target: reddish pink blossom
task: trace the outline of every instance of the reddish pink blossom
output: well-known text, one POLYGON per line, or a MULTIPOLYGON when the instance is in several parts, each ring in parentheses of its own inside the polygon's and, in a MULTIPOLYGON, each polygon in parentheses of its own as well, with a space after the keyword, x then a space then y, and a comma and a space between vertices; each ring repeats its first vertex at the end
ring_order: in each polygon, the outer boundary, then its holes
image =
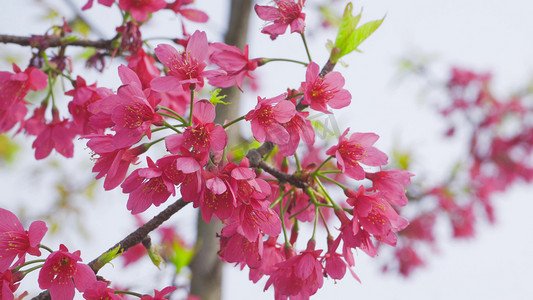
POLYGON ((135 72, 138 76, 142 84, 142 88, 145 89, 150 87, 150 82, 155 78, 160 77, 160 72, 155 65, 155 58, 148 56, 141 46, 134 55, 125 58, 128 62, 128 67, 135 72))
POLYGON ((286 128, 281 125, 290 121, 296 113, 295 105, 290 101, 285 100, 287 94, 283 94, 270 99, 258 97, 258 102, 255 108, 248 113, 245 119, 251 123, 252 133, 256 140, 260 142, 271 141, 277 144, 283 144, 289 141, 290 136, 286 128))
POLYGON ((219 257, 225 261, 231 263, 238 263, 243 265, 247 265, 251 268, 255 268, 260 267, 262 263, 261 260, 263 249, 263 236, 259 235, 255 241, 250 241, 245 237, 237 232, 236 222, 231 224, 226 226, 222 230, 220 238, 220 250, 218 253, 219 257))
POLYGON ((222 71, 214 70, 204 70, 207 65, 205 61, 208 57, 208 46, 206 32, 195 31, 191 37, 184 52, 180 53, 173 47, 167 44, 161 44, 156 47, 155 52, 157 57, 164 65, 170 69, 167 76, 159 77, 152 80, 151 88, 159 92, 167 92, 177 89, 181 85, 186 90, 192 89, 197 90, 201 89, 204 84, 204 78, 210 79, 212 77, 222 74, 222 71))
POLYGON ((204 153, 208 154, 210 150, 219 151, 223 150, 226 146, 227 142, 227 135, 224 129, 219 125, 215 125, 213 122, 215 118, 215 107, 207 100, 201 100, 194 103, 193 112, 193 126, 186 128, 183 134, 175 134, 167 137, 165 140, 167 148, 171 153, 177 153, 181 147, 189 149, 195 153, 204 153))
POLYGON ((72 116, 74 124, 80 128, 80 133, 83 134, 103 133, 103 129, 96 128, 90 125, 89 124, 89 119, 93 115, 88 109, 89 105, 99 100, 112 94, 112 91, 106 88, 100 87, 96 87, 96 83, 91 85, 87 85, 85 80, 79 75, 76 80, 76 85, 74 89, 66 92, 65 94, 73 97, 68 106, 69 111, 72 116))
POLYGON ((108 287, 108 283, 104 281, 96 281, 88 288, 87 288, 83 294, 84 299, 91 300, 119 300, 124 299, 120 295, 113 293, 116 291, 113 289, 108 287))
POLYGON ((220 171, 214 168, 211 172, 205 171, 203 174, 205 185, 199 198, 199 202, 195 202, 195 207, 200 207, 201 209, 202 217, 205 222, 209 222, 214 213, 220 220, 225 220, 231 217, 237 204, 236 196, 230 185, 230 175, 227 171, 227 167, 220 171))
POLYGON ((328 245, 328 252, 324 255, 325 269, 326 274, 333 279, 342 279, 346 272, 347 267, 350 272, 355 279, 360 282, 360 280, 353 270, 349 267, 354 265, 353 261, 353 257, 351 256, 351 252, 348 254, 343 252, 343 255, 336 253, 336 251, 340 243, 341 239, 340 237, 334 240, 329 236, 327 241, 328 245), (344 260, 340 257, 345 257, 345 260, 344 260))
POLYGON ((24 264, 26 254, 30 254, 36 256, 40 256, 39 244, 44 236, 47 230, 46 224, 42 221, 36 221, 32 223, 27 231, 25 231, 19 219, 14 214, 7 210, 0 208, 0 273, 13 267, 24 264), (13 262, 18 255, 18 259, 14 264, 13 262))
POLYGON ((119 0, 119 6, 122 10, 129 11, 133 19, 139 22, 145 21, 148 17, 148 13, 153 13, 162 9, 166 7, 166 0, 119 0))
MULTIPOLYGON (((10 270, 5 270, 7 271, 0 272, 0 300, 11 300, 15 299, 14 293, 18 288, 20 283, 16 283, 22 279, 21 273, 19 272, 12 273, 10 270)), ((26 292, 21 295, 16 299, 22 299, 28 293, 26 292)))
POLYGON ((316 293, 318 289, 322 287, 323 283, 323 268, 318 259, 322 250, 314 250, 314 245, 310 245, 308 249, 295 256, 277 264, 276 269, 269 278, 265 286, 265 290, 274 284, 276 299, 283 299, 280 297, 289 297, 297 299, 307 299, 316 293))
POLYGON ((48 289, 52 299, 73 299, 75 295, 75 289, 83 293, 88 288, 97 280, 94 272, 88 265, 81 263, 80 250, 70 254, 65 245, 61 244, 59 250, 49 255, 39 273, 38 281, 40 289, 48 289))
MULTIPOLYGON (((98 4, 99 3, 105 6, 110 7, 111 7, 114 2, 114 0, 98 0, 98 4)), ((91 8, 93 4, 94 0, 88 0, 88 1, 82 8, 82 10, 86 10, 91 8)))
POLYGON ((396 211, 392 208, 388 202, 384 200, 381 193, 366 193, 364 186, 360 186, 357 192, 348 189, 345 192, 348 197, 347 203, 354 207, 354 218, 356 215, 360 223, 358 224, 354 223, 353 231, 356 233, 359 229, 359 224, 368 232, 384 242, 390 242, 395 243, 389 235, 392 233, 402 230, 408 225, 408 221, 404 218, 398 215, 396 211))
POLYGON ((473 209, 473 205, 468 205, 464 207, 458 207, 457 209, 450 213, 450 217, 452 222, 453 232, 453 236, 456 238, 469 238, 475 236, 475 230, 474 226, 475 222, 475 217, 473 209))
POLYGON ((116 96, 112 95, 90 105, 89 110, 95 114, 90 120, 90 124, 96 127, 107 127, 111 124, 115 124, 112 129, 117 132, 113 139, 113 144, 118 148, 128 147, 138 142, 145 133, 148 138, 151 138, 151 124, 157 124, 162 125, 162 117, 154 111, 159 99, 148 96, 149 91, 143 91, 141 82, 135 72, 123 65, 118 68, 120 78, 124 84, 119 88, 116 96))
POLYGON ((68 158, 73 157, 74 148, 73 139, 77 134, 77 130, 68 119, 60 120, 59 113, 55 108, 52 112, 53 118, 51 122, 46 124, 37 136, 32 146, 35 150, 35 158, 39 160, 47 157, 51 152, 54 149, 60 154, 68 158))
POLYGON ((414 175, 404 170, 387 170, 374 173, 366 173, 366 178, 371 180, 373 183, 373 189, 382 192, 384 197, 388 201, 393 205, 401 206, 405 206, 407 204, 408 200, 405 194, 405 187, 410 184, 410 177, 414 175))
POLYGON ((168 286, 170 287, 166 287, 160 291, 156 290, 154 290, 154 296, 147 295, 143 295, 141 298, 141 300, 166 300, 165 296, 170 293, 176 290, 177 288, 178 287, 174 287, 168 286))
POLYGON ((356 218, 348 219, 344 211, 339 209, 340 210, 335 210, 335 213, 341 222, 340 233, 339 238, 343 239, 343 255, 349 265, 352 266, 354 265, 351 248, 358 248, 365 252, 368 256, 374 257, 377 253, 377 251, 373 244, 372 240, 370 239, 370 235, 364 228, 360 228, 361 226, 356 218))
POLYGON ((14 73, 8 72, 0 72, 0 133, 8 131, 18 123, 22 123, 27 112, 27 110, 24 99, 29 90, 43 90, 47 85, 47 76, 37 68, 31 67, 22 72, 18 66, 13 64, 14 73))
POLYGON ((310 108, 319 111, 326 113, 330 113, 328 110, 328 106, 332 108, 339 109, 348 106, 351 101, 351 95, 347 90, 342 88, 344 85, 345 81, 342 75, 338 72, 331 72, 322 77, 319 75, 320 69, 316 63, 312 62, 307 66, 306 77, 306 81, 301 84, 304 92, 304 99, 302 100, 302 104, 310 105, 310 108))
POLYGON ((244 204, 239 206, 235 211, 236 222, 238 223, 237 232, 245 237, 252 242, 256 241, 259 236, 263 235, 276 236, 281 233, 281 221, 278 215, 271 209, 267 206, 271 203, 267 201, 251 201, 250 204, 244 204))
POLYGON ((255 283, 264 275, 271 275, 276 269, 276 265, 281 262, 285 260, 285 253, 280 245, 276 243, 277 237, 270 236, 263 244, 263 248, 262 252, 261 265, 257 268, 250 268, 249 278, 255 283))
POLYGON ((127 208, 132 214, 136 214, 146 211, 152 204, 158 206, 165 202, 171 195, 175 195, 175 187, 171 180, 167 178, 161 167, 157 166, 148 156, 147 158, 148 168, 138 168, 128 176, 121 185, 124 193, 129 193, 127 208))
MULTIPOLYGON (((302 140, 309 145, 313 145, 315 141, 315 135, 314 130, 311 124, 310 120, 306 119, 310 112, 300 112, 296 111, 295 115, 293 116, 291 120, 281 125, 288 131, 289 135, 289 139, 287 143, 278 144, 281 154, 286 157, 290 156, 295 154, 299 144, 301 139, 302 140)), ((295 100, 293 100, 294 105, 295 100)))
POLYGON ((0 133, 6 132, 13 128, 17 123, 24 124, 24 119, 27 113, 27 109, 25 103, 22 101, 18 101, 5 110, 0 109, 0 133))
POLYGON ((424 266, 424 262, 419 256, 417 252, 415 252, 413 248, 409 246, 399 248, 395 250, 395 256, 399 263, 399 270, 402 275, 407 277, 411 274, 413 270, 419 267, 424 266))
POLYGON ((87 146, 93 150, 99 157, 96 158, 96 163, 91 172, 97 172, 96 180, 105 176, 104 189, 106 190, 110 190, 120 185, 126 176, 127 171, 130 164, 135 163, 138 159, 138 155, 144 153, 147 149, 144 144, 133 148, 116 148, 112 143, 113 135, 93 135, 85 137, 91 139, 87 142, 87 146))
POLYGON ((181 14, 185 18, 191 21, 203 23, 207 22, 209 18, 207 14, 199 10, 188 8, 184 8, 181 6, 192 4, 195 0, 175 0, 174 2, 167 4, 167 8, 173 10, 177 14, 181 14))
POLYGON ((304 30, 305 24, 305 15, 302 10, 305 0, 281 0, 274 0, 277 7, 255 5, 255 10, 258 16, 263 20, 272 23, 261 30, 262 33, 269 34, 272 40, 276 39, 278 35, 284 34, 289 24, 291 28, 291 33, 297 32, 301 34, 304 30))
POLYGON ((349 133, 349 128, 340 136, 338 145, 329 148, 326 152, 327 155, 334 155, 337 160, 337 164, 338 168, 352 178, 358 180, 363 180, 365 177, 365 172, 360 165, 360 163, 371 166, 381 166, 386 164, 388 159, 385 153, 372 146, 377 140, 379 136, 373 133, 353 133, 348 140, 345 136, 349 133))
POLYGON ((217 76, 210 80, 210 84, 219 87, 229 87, 235 85, 242 90, 242 86, 245 76, 252 78, 249 72, 255 70, 261 61, 261 59, 253 59, 251 60, 248 58, 249 54, 248 45, 245 46, 243 51, 234 46, 229 45, 222 43, 214 43, 210 45, 211 49, 210 60, 227 73, 225 74, 217 76))
POLYGON ((34 67, 28 67, 23 73, 17 65, 13 64, 14 73, 8 72, 0 72, 0 90, 2 91, 0 94, 0 110, 5 110, 15 103, 23 100, 29 90, 43 90, 47 85, 47 75, 40 70, 34 67))

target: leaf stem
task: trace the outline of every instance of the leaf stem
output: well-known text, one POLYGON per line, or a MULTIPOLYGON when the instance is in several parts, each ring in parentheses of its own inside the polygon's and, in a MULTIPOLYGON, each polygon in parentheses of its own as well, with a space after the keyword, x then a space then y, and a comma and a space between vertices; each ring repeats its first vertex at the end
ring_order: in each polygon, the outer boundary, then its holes
POLYGON ((309 50, 306 40, 304 33, 301 33, 302 40, 304 44, 304 45, 307 55, 309 62, 312 62, 312 60, 309 50))

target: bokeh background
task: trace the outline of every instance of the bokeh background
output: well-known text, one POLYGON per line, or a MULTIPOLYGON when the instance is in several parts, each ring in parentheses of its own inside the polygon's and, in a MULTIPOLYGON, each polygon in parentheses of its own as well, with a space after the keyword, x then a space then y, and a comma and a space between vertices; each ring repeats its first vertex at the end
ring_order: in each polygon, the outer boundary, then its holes
MULTIPOLYGON (((413 155, 413 173, 430 181, 437 181, 448 173, 453 162, 465 152, 461 137, 444 141, 441 136, 447 128, 432 104, 432 95, 421 93, 427 82, 405 75, 400 66, 404 58, 430 62, 432 74, 438 79, 446 79, 452 66, 466 67, 475 71, 492 73, 496 96, 504 98, 530 84, 533 73, 533 18, 533 4, 527 1, 447 1, 355 1, 356 12, 364 6, 363 22, 386 17, 378 31, 360 46, 362 53, 354 53, 343 59, 350 67, 338 66, 336 70, 342 72, 353 99, 349 110, 336 112, 334 118, 340 129, 351 127, 353 131, 374 132, 381 136, 376 146, 389 154, 394 149, 404 149, 413 155)), ((361 252, 356 257, 356 272, 362 280, 361 284, 348 276, 340 281, 327 280, 315 299, 501 299, 529 299, 533 265, 533 216, 532 188, 522 184, 499 196, 494 200, 497 223, 493 226, 483 219, 479 223, 476 238, 465 240, 451 240, 449 229, 438 230, 439 251, 432 253, 426 267, 405 278, 393 273, 382 273, 383 258, 371 259, 361 252)), ((48 235, 44 243, 54 248, 65 242, 71 251, 81 249, 83 261, 90 261, 133 229, 136 221, 125 210, 126 196, 117 191, 101 192, 102 181, 96 183, 93 201, 83 195, 75 197, 76 191, 85 191, 91 181, 89 153, 81 141, 76 149, 77 159, 69 160, 54 154, 42 161, 34 161, 30 142, 19 135, 16 139, 21 149, 13 164, 0 164, 0 206, 20 213, 29 220, 37 216, 53 213, 50 209, 62 195, 73 201, 72 215, 59 215, 57 235, 48 235)), ((61 15, 72 16, 86 1, 80 0, 72 1, 75 10, 66 1, 0 0, 0 32, 18 35, 41 34, 54 22, 58 24, 59 17, 45 14, 45 7, 53 7, 61 15)), ((303 78, 306 69, 273 63, 259 69, 256 75, 260 86, 257 94, 243 97, 243 113, 254 106, 256 96, 271 97, 283 92, 287 87, 297 87, 303 78)), ((298 35, 283 35, 274 42, 259 32, 264 23, 252 13, 249 36, 251 57, 287 57, 305 60, 305 53, 298 35)), ((272 289, 263 293, 264 280, 255 285, 248 280, 248 272, 226 265, 224 276, 224 299, 273 299, 272 289)), ((171 274, 171 267, 158 273, 148 261, 122 270, 120 261, 104 269, 102 275, 110 279, 118 278, 126 285, 139 280, 159 290, 165 286, 161 282, 171 274)), ((197 0, 195 7, 204 10, 211 18, 210 23, 198 26, 207 32, 210 41, 221 41, 225 31, 229 2, 225 0, 197 0)), ((327 60, 326 39, 334 39, 335 31, 318 28, 315 9, 319 3, 308 0, 308 39, 314 60, 323 63, 327 60)), ((110 38, 120 17, 116 8, 112 9, 97 4, 83 15, 106 37, 110 38)), ((181 33, 177 17, 171 12, 162 12, 145 27, 144 37, 176 36, 181 33)), ((171 219, 185 239, 191 241, 194 236, 194 215, 192 207, 188 207, 171 219)), ((1 70, 10 69, 4 58, 16 58, 23 66, 29 57, 29 50, 16 46, 0 45, 1 70)), ((96 82, 107 87, 119 87, 118 76, 111 66, 103 74, 88 72, 86 78, 88 83, 96 82)), ((147 219, 162 209, 152 208, 142 216, 147 219)), ((37 287, 25 282, 20 288, 35 292, 37 287)), ((334 1, 332 5, 342 12, 344 1, 334 1)))

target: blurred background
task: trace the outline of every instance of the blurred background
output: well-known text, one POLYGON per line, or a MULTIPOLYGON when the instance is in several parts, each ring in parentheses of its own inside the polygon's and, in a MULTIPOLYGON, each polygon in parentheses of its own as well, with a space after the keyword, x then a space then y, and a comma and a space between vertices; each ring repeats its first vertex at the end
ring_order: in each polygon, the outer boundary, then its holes
MULTIPOLYGON (((353 53, 342 59, 349 67, 336 66, 336 70, 342 73, 353 99, 349 110, 341 110, 328 119, 342 131, 349 126, 353 132, 374 132, 381 136, 376 146, 390 156, 394 150, 408 152, 411 158, 411 172, 426 183, 437 183, 451 172, 454 163, 465 155, 465 136, 442 139, 449 125, 438 113, 434 103, 447 97, 432 84, 449 80, 451 67, 455 66, 492 74, 491 86, 496 97, 504 99, 529 87, 532 82, 533 61, 530 56, 533 51, 533 4, 525 1, 384 1, 354 1, 355 13, 364 7, 362 23, 387 16, 381 27, 359 47, 362 53, 353 53), (427 64, 426 78, 413 76, 405 61, 427 64)), ((406 278, 395 272, 381 272, 390 257, 385 254, 373 259, 360 251, 356 256, 355 271, 361 279, 361 284, 349 276, 340 281, 327 280, 313 299, 367 299, 529 299, 530 281, 533 276, 533 217, 532 186, 519 184, 494 198, 496 222, 492 226, 483 216, 478 219, 476 234, 473 238, 459 240, 451 238, 449 225, 437 223, 438 248, 425 253, 426 265, 406 278)), ((102 181, 92 182, 90 154, 81 140, 77 145, 74 159, 66 159, 54 153, 45 160, 35 162, 30 141, 20 134, 13 139, 19 148, 12 162, 0 161, 0 207, 7 208, 29 221, 60 212, 47 221, 54 235, 48 234, 43 243, 53 248, 64 242, 71 251, 81 249, 83 261, 90 261, 136 227, 136 221, 125 209, 127 196, 118 191, 102 192, 102 181)), ((42 34, 51 24, 59 24, 62 16, 72 19, 86 1, 37 0, 1 1, 0 33, 18 35, 42 34)), ((245 113, 255 106, 257 96, 274 97, 289 88, 297 88, 304 77, 305 69, 272 62, 256 71, 258 91, 243 95, 241 112, 245 113)), ((268 36, 260 33, 264 23, 252 12, 248 37, 251 57, 286 57, 302 60, 307 59, 299 36, 286 34, 272 42, 268 36)), ((147 259, 122 270, 122 262, 117 260, 115 268, 107 266, 101 274, 111 280, 116 279, 125 286, 141 281, 145 287, 160 289, 167 285, 160 283, 173 273, 170 267, 159 272, 147 259)), ((224 268, 223 299, 273 299, 273 289, 263 292, 265 279, 254 285, 248 278, 248 273, 228 264, 224 268)), ((326 40, 335 38, 336 29, 321 27, 317 8, 328 1, 306 2, 308 43, 313 57, 320 65, 327 61, 326 40)), ((192 7, 205 11, 210 17, 209 23, 189 26, 207 31, 209 41, 222 41, 230 8, 228 1, 197 0, 192 7)), ((93 8, 82 14, 93 28, 92 37, 111 38, 120 19, 119 11, 95 3, 93 8)), ((144 27, 143 38, 156 38, 181 35, 179 19, 173 12, 160 12, 144 27)), ((190 205, 171 219, 184 239, 192 245, 195 234, 195 215, 190 205)), ((118 58, 103 73, 84 71, 86 81, 115 89, 121 84, 115 70, 122 61, 118 58)), ((9 60, 25 65, 30 56, 29 50, 21 47, 0 44, 0 70, 10 70, 9 60)), ((341 14, 346 1, 331 1, 327 6, 341 14)), ((34 293, 39 289, 27 280, 20 287, 34 293)), ((145 221, 160 211, 163 206, 142 214, 145 221)), ((266 5, 272 2, 260 1, 255 3, 266 5)))

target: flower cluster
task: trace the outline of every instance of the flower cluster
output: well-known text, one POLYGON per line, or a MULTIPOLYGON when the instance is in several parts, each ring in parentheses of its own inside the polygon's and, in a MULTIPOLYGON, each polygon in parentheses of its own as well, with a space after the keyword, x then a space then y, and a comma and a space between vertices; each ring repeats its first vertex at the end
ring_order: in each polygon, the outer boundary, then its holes
MULTIPOLYGON (((123 57, 128 63, 115 68, 122 85, 110 88, 89 84, 80 76, 72 77, 69 69, 58 70, 43 54, 44 72, 32 66, 23 72, 14 66, 15 73, 0 72, 0 101, 0 127, 5 132, 18 123, 27 134, 37 136, 33 144, 37 160, 49 156, 53 150, 66 157, 74 156, 74 139, 81 137, 93 153, 93 170, 97 179, 104 178, 103 187, 107 191, 119 187, 127 197, 126 209, 135 215, 168 202, 172 198, 182 197, 166 209, 190 203, 199 210, 205 223, 217 218, 224 226, 217 236, 220 242, 219 257, 225 261, 249 268, 252 282, 267 276, 265 289, 273 287, 277 299, 307 299, 321 288, 325 278, 342 279, 348 271, 358 280, 354 270, 354 251, 360 250, 374 257, 377 252, 377 242, 396 246, 398 232, 406 228, 408 221, 397 213, 395 206, 407 205, 405 191, 412 175, 408 171, 387 169, 388 156, 374 146, 379 138, 377 134, 346 131, 334 141, 317 142, 315 128, 309 117, 312 111, 331 114, 330 110, 348 107, 352 99, 341 73, 332 71, 336 62, 329 61, 323 70, 311 59, 304 35, 305 25, 304 0, 276 0, 273 6, 254 6, 258 17, 270 23, 261 30, 274 40, 289 28, 302 35, 309 62, 295 62, 307 68, 297 87, 277 92, 274 97, 257 96, 256 106, 235 120, 226 120, 216 105, 231 105, 218 96, 219 90, 211 91, 211 97, 204 97, 207 89, 236 87, 242 92, 249 92, 246 83, 256 69, 274 61, 291 61, 287 59, 251 58, 248 44, 242 49, 223 43, 210 43, 206 32, 197 30, 188 35, 183 22, 183 36, 173 40, 181 49, 169 44, 160 44, 149 50, 144 44, 141 27, 161 10, 171 10, 192 21, 205 22, 208 18, 204 13, 187 7, 192 1, 145 0, 141 1, 120 0, 116 3, 124 18, 113 39, 87 61, 88 65, 104 64, 106 55, 123 57), (227 128, 239 122, 250 132, 240 154, 226 132, 227 128), (70 81, 73 88, 63 93, 70 102, 64 106, 56 105, 53 86, 58 75, 70 81), (34 108, 32 116, 25 120, 29 104, 23 101, 27 91, 46 89, 48 81, 48 96, 34 108), (304 222, 314 226, 313 235, 307 237, 299 231, 304 222), (321 223, 327 231, 327 237, 321 238, 315 229, 321 223), (165 150, 148 152, 151 146, 164 144, 165 150), (344 193, 345 197, 334 199, 332 189, 344 193), (307 245, 305 251, 296 247, 304 238, 307 245)), ((87 265, 81 262, 80 251, 71 252, 62 244, 48 255, 39 271, 39 288, 48 290, 52 299, 73 299, 77 290, 87 299, 121 299, 121 291, 95 275, 100 267, 124 251, 127 265, 147 254, 157 264, 163 259, 178 259, 170 252, 182 248, 173 229, 163 234, 164 251, 158 251, 144 230, 128 236, 129 240, 87 265)), ((38 247, 46 229, 43 222, 34 222, 26 232, 16 217, 3 209, 0 220, 0 269, 3 273, 2 283, 11 293, 16 290, 15 274, 25 263, 25 254, 40 255, 38 247)), ((140 299, 162 299, 177 287, 167 287, 150 294, 138 294, 140 299)), ((147 223, 153 231, 155 222, 164 222, 174 212, 147 223)), ((109 6, 116 2, 99 0, 100 5, 109 6)), ((90 9, 95 1, 88 1, 83 9, 90 9)), ((178 271, 184 264, 175 262, 178 271)))

